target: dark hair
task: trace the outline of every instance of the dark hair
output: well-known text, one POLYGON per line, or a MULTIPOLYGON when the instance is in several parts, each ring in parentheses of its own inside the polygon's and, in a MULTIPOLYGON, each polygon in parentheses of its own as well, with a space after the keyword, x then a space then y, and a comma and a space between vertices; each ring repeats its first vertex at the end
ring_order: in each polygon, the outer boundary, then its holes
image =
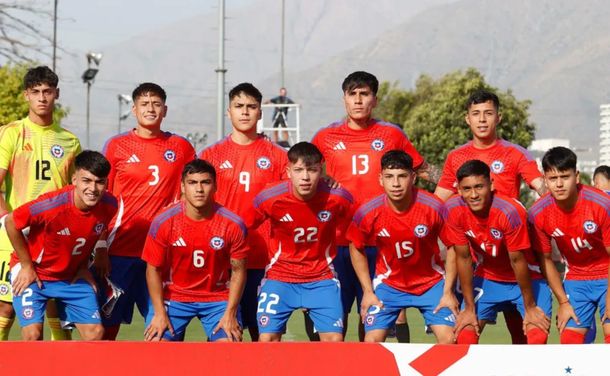
POLYGON ((402 169, 404 170, 413 171, 413 160, 411 156, 402 150, 390 150, 383 155, 381 159, 381 169, 402 169))
POLYGON ((479 104, 489 102, 487 101, 492 101, 496 110, 499 111, 500 106, 500 102, 498 96, 494 93, 484 89, 479 89, 471 93, 466 104, 466 110, 468 111, 471 106, 475 104, 479 104))
POLYGON ((107 178, 111 170, 111 166, 108 160, 100 153, 96 151, 90 150, 85 150, 76 156, 75 161, 75 170, 85 170, 89 172, 99 178, 107 178))
POLYGON ((299 142, 290 148, 287 154, 288 158, 291 163, 297 163, 300 159, 306 166, 310 166, 318 163, 322 163, 323 159, 323 155, 316 146, 311 143, 307 142, 299 142))
POLYGON ((610 166, 604 165, 599 165, 594 171, 593 177, 594 177, 599 174, 600 174, 604 175, 606 179, 610 179, 610 166))
POLYGON ((184 181, 188 174, 205 173, 209 173, 215 183, 216 179, 216 171, 213 165, 207 161, 202 159, 194 159, 185 165, 182 171, 181 180, 184 181))
POLYGON ((457 181, 460 182, 465 178, 473 176, 481 176, 485 177, 489 181, 491 181, 490 172, 489 166, 485 163, 479 160, 469 160, 460 166, 456 173, 457 181))
POLYGON ((370 88, 374 95, 376 96, 378 91, 379 83, 378 79, 372 74, 364 71, 357 71, 348 75, 344 80, 342 84, 342 89, 344 93, 351 91, 358 88, 366 87, 370 88))
POLYGON ((571 150, 565 147, 560 146, 549 149, 544 155, 542 159, 542 167, 544 172, 548 172, 554 169, 558 171, 566 171, 571 169, 576 171, 577 157, 575 153, 571 150))
POLYGON ((260 91, 256 87, 250 83, 245 82, 239 84, 231 89, 228 94, 230 102, 232 100, 236 97, 243 93, 248 96, 253 97, 260 105, 262 101, 262 95, 260 91))
POLYGON ((40 66, 29 69, 25 75, 23 81, 24 90, 29 89, 41 84, 47 84, 48 86, 56 88, 58 85, 59 80, 57 75, 47 66, 40 66))
POLYGON ((160 97, 165 104, 167 97, 165 90, 157 84, 150 82, 140 83, 133 91, 132 94, 132 99, 134 102, 140 97, 144 95, 149 94, 155 95, 160 97))

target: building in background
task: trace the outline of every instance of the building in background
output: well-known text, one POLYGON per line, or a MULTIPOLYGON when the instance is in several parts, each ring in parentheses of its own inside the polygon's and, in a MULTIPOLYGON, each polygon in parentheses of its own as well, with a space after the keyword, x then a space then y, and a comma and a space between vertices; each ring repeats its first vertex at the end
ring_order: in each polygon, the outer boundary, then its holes
POLYGON ((610 165, 610 104, 601 104, 600 107, 600 134, 599 157, 599 165, 610 165))

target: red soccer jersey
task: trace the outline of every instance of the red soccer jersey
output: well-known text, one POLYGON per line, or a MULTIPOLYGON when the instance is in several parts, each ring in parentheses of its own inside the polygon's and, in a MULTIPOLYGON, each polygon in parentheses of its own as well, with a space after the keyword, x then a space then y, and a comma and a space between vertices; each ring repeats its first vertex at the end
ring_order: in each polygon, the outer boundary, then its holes
MULTIPOLYGON (((287 162, 287 151, 261 136, 253 143, 245 146, 237 144, 231 140, 231 135, 201 152, 199 157, 208 161, 216 168, 218 188, 215 198, 220 204, 242 217, 248 212, 254 210, 252 204, 254 198, 268 184, 282 180, 285 177, 287 162)), ((268 262, 268 247, 270 228, 269 221, 265 221, 258 229, 249 231, 248 238, 250 253, 248 257, 248 269, 263 269, 268 262)))
POLYGON ((532 242, 534 248, 545 253, 551 253, 551 239, 555 240, 556 244, 564 259, 567 269, 565 278, 569 280, 585 280, 604 279, 608 278, 608 272, 609 258, 607 250, 610 245, 610 198, 604 192, 585 185, 578 185, 579 197, 574 208, 568 212, 564 211, 557 206, 553 197, 548 193, 536 201, 529 211, 529 222, 533 225, 532 232, 532 242))
POLYGON ((443 204, 441 200, 427 192, 414 188, 413 193, 413 202, 405 212, 399 213, 390 207, 385 193, 364 204, 356 211, 347 233, 347 239, 361 250, 366 244, 368 239, 375 238, 378 251, 376 264, 374 286, 383 283, 396 289, 412 294, 421 295, 443 278, 444 270, 439 250, 438 241, 443 225, 443 204))
MULTIPOLYGON (((16 209, 13 213, 14 222, 17 229, 21 230, 29 226, 28 245, 30 255, 34 263, 35 270, 39 278, 44 281, 72 280, 81 265, 88 260, 95 244, 103 231, 107 230, 108 224, 117 211, 117 199, 110 194, 105 192, 99 203, 89 211, 81 211, 74 205, 74 186, 70 185, 59 190, 42 195, 37 199, 29 202, 16 209)), ((11 257, 11 268, 19 262, 17 255, 14 251, 11 257)))
POLYGON ((331 189, 323 182, 318 183, 317 192, 310 200, 304 201, 293 195, 293 186, 289 180, 275 184, 264 190, 255 198, 254 205, 255 211, 248 216, 247 222, 250 227, 255 227, 266 219, 271 220, 271 240, 270 245, 273 255, 266 269, 266 278, 286 282, 298 283, 311 282, 333 278, 332 261, 336 253, 335 235, 337 229, 350 214, 353 199, 349 193, 342 189, 331 189))
POLYGON ((150 227, 142 255, 142 259, 148 263, 163 270, 164 282, 164 299, 185 302, 199 302, 222 301, 228 299, 230 259, 243 259, 247 257, 246 228, 242 220, 235 214, 216 203, 212 218, 196 221, 186 216, 183 202, 178 202, 155 218, 150 227))
POLYGON ((457 193, 457 183, 456 172, 464 163, 470 160, 477 159, 482 161, 489 165, 491 172, 491 177, 494 184, 495 191, 511 198, 519 199, 520 177, 529 184, 538 177, 542 177, 535 160, 526 149, 520 146, 501 139, 499 139, 492 147, 485 149, 479 149, 475 147, 471 141, 453 150, 448 154, 438 186, 457 193))
MULTIPOLYGON (((381 158, 385 152, 395 149, 405 150, 412 158, 414 167, 419 168, 423 162, 423 158, 417 151, 399 126, 374 119, 366 130, 352 130, 344 120, 332 124, 318 131, 311 141, 323 154, 326 165, 326 173, 337 181, 346 189, 353 194, 355 206, 356 207, 382 193, 383 189, 378 182, 378 178, 381 171, 381 158)), ((347 245, 347 241, 341 237, 337 239, 339 245, 347 245)))
POLYGON ((473 214, 461 197, 457 196, 452 197, 446 203, 447 213, 447 238, 450 245, 470 245, 470 249, 476 252, 477 264, 474 275, 495 281, 506 282, 516 282, 516 278, 510 262, 509 252, 523 251, 533 278, 538 279, 542 278, 539 265, 532 252, 528 232, 526 209, 516 200, 499 194, 494 194, 492 205, 487 218, 480 218, 473 214))
POLYGON ((119 256, 140 257, 148 229, 153 218, 165 208, 180 198, 181 173, 184 165, 195 158, 195 150, 185 138, 163 131, 159 137, 151 139, 141 138, 132 130, 109 139, 104 147, 103 153, 110 162, 112 167, 109 182, 108 190, 116 196, 119 202, 119 210, 111 225, 112 230, 109 239, 109 254, 119 256))

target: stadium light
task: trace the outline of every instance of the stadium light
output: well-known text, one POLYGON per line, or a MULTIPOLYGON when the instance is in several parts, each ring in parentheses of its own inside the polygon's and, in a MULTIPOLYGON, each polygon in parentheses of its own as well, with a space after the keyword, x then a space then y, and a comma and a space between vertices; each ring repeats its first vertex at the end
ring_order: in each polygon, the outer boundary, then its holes
POLYGON ((101 53, 89 52, 86 55, 88 65, 82 76, 83 81, 87 86, 86 121, 86 142, 87 148, 90 148, 90 95, 91 87, 97 74, 99 71, 98 67, 101 61, 103 55, 101 53), (94 63, 96 67, 92 67, 92 63, 94 63))
POLYGON ((118 134, 122 133, 121 132, 121 127, 122 121, 127 119, 131 113, 131 109, 129 108, 125 111, 123 113, 123 105, 128 105, 128 106, 133 103, 132 99, 129 95, 125 94, 118 94, 117 99, 118 97, 119 107, 118 130, 118 134))

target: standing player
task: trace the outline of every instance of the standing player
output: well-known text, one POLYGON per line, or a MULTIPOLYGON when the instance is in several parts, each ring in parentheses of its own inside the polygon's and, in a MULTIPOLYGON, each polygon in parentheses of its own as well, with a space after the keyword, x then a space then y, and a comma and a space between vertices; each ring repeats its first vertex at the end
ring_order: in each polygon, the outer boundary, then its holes
POLYGON ((242 336, 240 325, 238 321, 239 303, 246 280, 246 227, 239 217, 215 202, 216 174, 214 167, 204 160, 195 160, 188 163, 183 169, 181 188, 185 200, 175 204, 155 218, 149 230, 142 257, 148 263, 146 275, 152 306, 148 313, 145 335, 146 340, 161 340, 182 341, 189 322, 196 316, 201 321, 211 341, 240 341, 242 336))
MULTIPOLYGON (((228 136, 200 153, 200 158, 210 162, 215 168, 217 172, 218 191, 215 197, 218 203, 242 217, 250 211, 254 210, 252 204, 254 197, 269 183, 280 181, 285 175, 287 163, 286 151, 263 136, 256 133, 256 125, 261 116, 261 106, 262 95, 256 87, 249 83, 240 83, 229 92, 229 107, 227 114, 233 126, 233 132, 228 136)), ((258 229, 249 231, 248 240, 250 253, 248 257, 246 286, 242 297, 241 310, 244 327, 248 328, 253 342, 258 340, 258 328, 256 319, 257 301, 257 290, 264 274, 264 268, 268 261, 269 221, 265 221, 258 229)))
MULTIPOLYGON (((318 131, 311 141, 323 154, 326 165, 326 173, 354 195, 355 208, 383 192, 383 188, 376 183, 380 172, 380 160, 385 151, 394 149, 405 150, 412 158, 415 169, 419 175, 427 180, 437 181, 437 171, 425 162, 399 126, 372 118, 372 112, 377 104, 377 92, 379 84, 375 76, 367 72, 357 71, 347 76, 342 84, 343 98, 347 115, 346 119, 332 124, 318 131)), ((337 258, 333 261, 341 284, 342 300, 347 323, 347 317, 355 298, 360 306, 362 294, 361 288, 351 263, 348 242, 341 237, 336 240, 338 245, 337 258)), ((373 239, 367 242, 366 252, 372 275, 376 252, 373 239)), ((401 338, 408 337, 408 327, 405 325, 398 329, 398 334, 401 338)), ((364 334, 361 327, 358 333, 362 341, 364 334)))
MULTIPOLYGON (((106 330, 105 339, 115 340, 121 323, 131 323, 135 303, 141 314, 146 317, 148 306, 148 292, 145 278, 146 264, 140 258, 148 229, 153 218, 165 208, 180 198, 180 177, 183 166, 195 157, 195 151, 187 140, 179 136, 161 130, 161 124, 167 112, 166 93, 159 85, 152 83, 142 83, 134 90, 132 96, 134 102, 132 111, 137 121, 136 129, 116 136, 107 141, 103 151, 112 166, 108 188, 119 200, 119 211, 111 224, 112 228, 108 241, 109 245, 108 252, 97 252, 94 267, 99 279, 109 274, 110 280, 124 291, 115 306, 109 317, 103 317, 103 322, 106 330)), ((106 298, 103 291, 101 297, 106 298)))
POLYGON ((516 306, 524 320, 528 344, 543 344, 547 341, 552 305, 552 300, 550 290, 540 274, 538 265, 531 250, 528 233, 526 209, 517 201, 500 194, 494 194, 488 164, 478 160, 472 160, 463 164, 456 173, 459 195, 447 200, 447 236, 457 255, 457 266, 464 299, 464 305, 456 324, 457 340, 458 344, 469 344, 478 343, 478 336, 487 323, 495 323, 498 312, 509 306, 516 306), (477 266, 473 274, 471 248, 477 252, 477 266))
MULTIPOLYGON (((24 96, 29 105, 29 113, 25 118, 0 127, 0 186, 6 185, 6 197, 0 196, 0 218, 10 211, 38 197, 42 194, 61 188, 68 184, 73 171, 74 158, 81 151, 79 140, 75 135, 59 126, 53 119, 55 102, 59 96, 58 76, 45 65, 29 69, 24 78, 24 96)), ((10 255, 13 249, 5 231, 0 224, 0 340, 7 340, 14 318, 9 277, 9 265, 10 255)), ((53 340, 70 339, 70 331, 61 329, 55 306, 52 302, 48 307, 48 318, 53 340)))
POLYGON ((594 187, 601 190, 607 192, 605 193, 610 194, 610 167, 606 165, 599 165, 595 170, 593 176, 594 187))
MULTIPOLYGON (((491 176, 496 192, 514 199, 519 199, 519 192, 521 179, 525 180, 540 196, 546 192, 542 176, 535 161, 526 149, 522 147, 499 138, 496 129, 502 118, 499 99, 494 93, 484 90, 477 90, 470 95, 467 101, 465 120, 472 131, 473 140, 455 149, 448 154, 441 178, 434 193, 445 201, 453 194, 457 193, 457 184, 456 173, 460 166, 467 161, 477 159, 487 163, 491 170, 491 176)), ((518 312, 513 309, 509 308, 504 314, 513 342, 522 344, 527 342, 522 329, 522 321, 518 312)))
POLYGON ((416 175, 414 171, 412 158, 402 150, 391 150, 384 154, 381 160, 381 172, 379 181, 386 192, 362 205, 356 212, 346 237, 351 241, 350 252, 354 268, 364 291, 362 300, 361 313, 366 333, 365 342, 384 342, 402 309, 414 306, 423 314, 426 325, 434 332, 438 343, 449 344, 454 342, 453 325, 457 311, 457 301, 453 293, 453 285, 455 281, 455 267, 449 268, 445 282, 438 241, 443 225, 443 204, 441 200, 429 193, 414 187, 416 175), (367 258, 364 249, 367 241, 375 237, 378 250, 374 281, 371 283, 367 258))
POLYGON ((23 340, 41 340, 43 336, 43 325, 45 307, 48 300, 53 298, 65 305, 65 315, 62 319, 75 324, 83 340, 100 340, 103 333, 95 291, 95 284, 88 268, 89 258, 94 248, 105 247, 105 241, 100 240, 107 232, 108 224, 117 211, 117 200, 105 191, 110 165, 101 153, 86 150, 75 158, 76 169, 71 185, 59 190, 42 195, 37 199, 19 207, 7 217, 6 223, 8 235, 15 250, 11 260, 11 278, 15 297, 14 306, 18 314, 23 340), (21 231, 27 227, 31 228, 27 240, 21 231))
POLYGON ((557 318, 561 344, 580 344, 584 342, 586 334, 594 321, 595 309, 599 308, 604 335, 604 343, 610 343, 610 304, 607 286, 610 282, 610 197, 599 190, 579 183, 579 174, 576 169, 577 157, 571 150, 563 147, 555 147, 546 152, 542 160, 545 183, 550 192, 536 201, 529 211, 529 220, 533 227, 533 239, 534 249, 541 253, 542 269, 559 304, 557 318), (559 274, 551 258, 551 240, 554 240, 565 261, 566 271, 563 285, 559 274))
POLYGON ((255 227, 267 219, 271 219, 271 247, 273 255, 266 269, 266 274, 260 289, 257 316, 261 342, 280 341, 290 315, 295 310, 301 308, 307 309, 320 336, 320 341, 343 341, 343 312, 338 281, 334 277, 332 262, 335 251, 334 241, 337 230, 349 215, 352 203, 351 195, 343 189, 333 189, 320 180, 322 173, 322 154, 313 144, 301 142, 294 145, 288 152, 289 166, 287 170, 289 181, 277 183, 258 194, 254 201, 255 212, 248 219, 249 227, 255 227))

